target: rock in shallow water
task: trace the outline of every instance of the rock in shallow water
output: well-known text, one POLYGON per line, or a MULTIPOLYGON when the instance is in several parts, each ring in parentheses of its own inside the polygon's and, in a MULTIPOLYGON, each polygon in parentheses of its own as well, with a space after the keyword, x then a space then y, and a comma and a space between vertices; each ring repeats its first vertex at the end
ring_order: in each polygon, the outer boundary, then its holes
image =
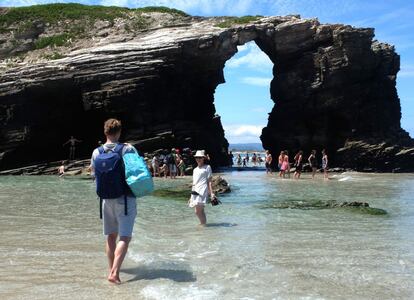
POLYGON ((321 209, 346 209, 352 212, 356 212, 364 214, 377 215, 386 215, 387 213, 385 210, 377 208, 370 207, 368 203, 364 202, 359 202, 355 201, 351 202, 343 202, 339 203, 334 200, 290 200, 288 201, 278 202, 268 205, 261 207, 264 209, 270 209, 268 208, 277 209, 300 209, 304 210, 321 209))
MULTIPOLYGON (((168 188, 162 189, 156 189, 152 195, 158 197, 175 199, 180 200, 188 200, 190 196, 191 190, 191 183, 186 185, 182 185, 175 187, 168 188)), ((226 180, 220 176, 214 176, 212 181, 213 185, 213 191, 217 196, 224 193, 228 193, 231 191, 230 186, 226 180)))

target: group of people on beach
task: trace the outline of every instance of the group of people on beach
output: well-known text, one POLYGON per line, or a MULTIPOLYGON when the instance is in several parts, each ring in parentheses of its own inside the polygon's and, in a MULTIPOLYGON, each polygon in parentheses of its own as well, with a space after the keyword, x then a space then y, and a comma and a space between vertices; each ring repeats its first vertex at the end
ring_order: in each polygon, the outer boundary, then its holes
MULTIPOLYGON (((290 178, 291 168, 291 164, 289 158, 289 153, 286 149, 280 152, 278 159, 278 163, 277 167, 279 172, 279 178, 290 178)), ((303 151, 299 150, 294 157, 293 167, 295 168, 294 174, 294 178, 299 179, 301 175, 304 166, 303 151)), ((317 171, 318 165, 316 154, 316 150, 312 150, 307 160, 308 164, 312 171, 312 179, 314 179, 317 171)), ((328 179, 328 157, 327 153, 324 148, 321 153, 322 157, 321 166, 324 173, 324 179, 328 179)), ((266 172, 272 174, 273 170, 273 160, 272 156, 268 150, 266 150, 265 158, 265 162, 266 172)))
POLYGON ((185 170, 186 166, 182 156, 179 149, 172 148, 170 153, 158 155, 154 155, 148 164, 148 167, 153 175, 153 177, 162 177, 167 178, 168 175, 171 179, 175 179, 177 175, 180 176, 185 176, 185 170))
MULTIPOLYGON (((260 154, 253 153, 251 159, 248 153, 246 153, 245 157, 242 158, 241 154, 239 152, 236 157, 236 162, 237 166, 247 167, 247 166, 251 160, 252 165, 255 166, 261 166, 264 160, 263 159, 260 154)), ((231 151, 230 154, 230 156, 233 164, 233 155, 231 151)))

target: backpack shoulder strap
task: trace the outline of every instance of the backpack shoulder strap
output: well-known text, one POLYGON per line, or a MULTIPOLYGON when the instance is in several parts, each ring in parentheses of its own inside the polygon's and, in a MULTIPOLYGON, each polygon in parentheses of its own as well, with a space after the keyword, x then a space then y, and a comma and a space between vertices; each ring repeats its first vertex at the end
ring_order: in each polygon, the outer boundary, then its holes
POLYGON ((122 158, 122 152, 125 145, 126 144, 120 143, 118 144, 117 144, 115 148, 114 147, 113 152, 114 152, 118 153, 122 158))
POLYGON ((103 154, 105 151, 103 147, 104 146, 100 146, 99 148, 98 146, 98 150, 99 154, 103 154))

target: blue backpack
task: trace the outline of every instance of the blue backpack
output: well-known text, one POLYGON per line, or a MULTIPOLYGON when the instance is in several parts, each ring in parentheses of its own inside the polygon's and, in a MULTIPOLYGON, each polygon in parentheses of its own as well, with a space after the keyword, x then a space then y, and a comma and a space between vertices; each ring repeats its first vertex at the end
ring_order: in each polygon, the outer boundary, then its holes
POLYGON ((113 150, 109 150, 106 153, 102 146, 98 148, 99 154, 95 159, 94 164, 96 183, 96 191, 100 199, 100 217, 102 220, 102 199, 108 199, 117 198, 123 196, 125 197, 125 215, 127 215, 127 194, 129 190, 126 184, 124 166, 122 156, 122 151, 125 144, 118 144, 113 150))
POLYGON ((125 169, 125 176, 127 184, 132 192, 137 197, 141 197, 149 194, 153 192, 154 186, 152 176, 150 172, 147 167, 145 160, 140 156, 133 147, 134 152, 126 152, 123 157, 125 169))

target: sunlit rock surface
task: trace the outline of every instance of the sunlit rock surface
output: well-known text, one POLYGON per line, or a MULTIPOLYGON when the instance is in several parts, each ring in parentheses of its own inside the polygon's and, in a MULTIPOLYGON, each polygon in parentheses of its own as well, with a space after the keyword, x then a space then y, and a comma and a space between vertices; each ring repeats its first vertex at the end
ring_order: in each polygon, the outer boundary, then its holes
MULTIPOLYGON (((227 144, 220 119, 214 108, 214 92, 218 84, 224 83, 223 69, 225 62, 237 52, 237 46, 253 40, 267 54, 274 64, 274 78, 270 87, 271 97, 275 103, 261 137, 264 147, 275 154, 284 149, 305 151, 327 149, 333 164, 361 170, 384 171, 413 171, 413 141, 400 126, 401 110, 395 84, 400 61, 392 46, 374 41, 374 31, 343 25, 320 24, 317 19, 302 19, 297 16, 257 18, 247 23, 222 26, 223 18, 181 17, 173 23, 126 33, 101 24, 96 27, 97 37, 66 47, 62 59, 46 59, 39 54, 17 63, 10 63, 11 49, 3 47, 0 80, 0 169, 8 169, 40 162, 66 158, 68 150, 61 145, 72 135, 83 141, 77 146, 77 156, 87 158, 102 138, 102 122, 110 116, 123 120, 123 140, 131 142, 142 152, 174 147, 188 147, 192 149, 204 149, 209 153, 213 166, 228 165, 227 144), (378 150, 374 155, 355 146, 355 142, 374 145, 378 150), (386 151, 386 147, 393 147, 394 151, 386 151)), ((28 38, 34 41, 42 34, 37 32, 28 38)), ((47 30, 47 23, 37 27, 40 32, 47 30)), ((157 20, 168 15, 158 14, 157 20)))

